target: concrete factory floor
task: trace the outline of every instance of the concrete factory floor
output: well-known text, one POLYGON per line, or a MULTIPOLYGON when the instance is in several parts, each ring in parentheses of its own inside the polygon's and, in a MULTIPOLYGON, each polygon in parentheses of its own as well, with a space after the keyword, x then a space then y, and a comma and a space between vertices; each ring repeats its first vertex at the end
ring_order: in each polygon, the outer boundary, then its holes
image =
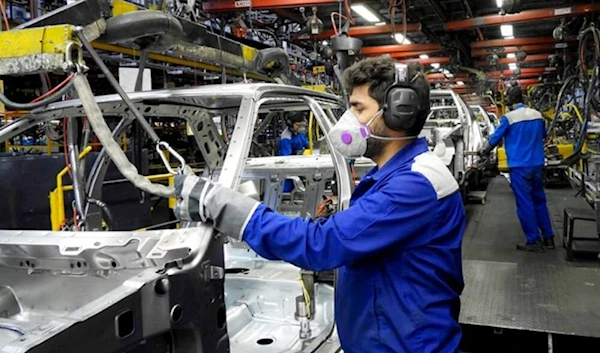
MULTIPOLYGON (((562 246, 563 208, 568 207, 590 208, 583 198, 575 198, 576 191, 569 188, 547 190, 550 211, 555 231, 557 249, 540 254, 517 251, 514 246, 524 238, 516 213, 514 198, 508 181, 500 175, 490 182, 485 205, 467 205, 469 223, 463 242, 464 271, 466 286, 462 298, 461 321, 465 330, 464 351, 474 352, 484 340, 488 352, 548 351, 548 342, 552 340, 555 352, 582 351, 597 351, 598 343, 595 338, 600 338, 600 262, 596 256, 578 257, 572 263, 564 260, 565 251, 562 246)), ((575 236, 595 236, 595 222, 577 222, 575 230, 575 236)))

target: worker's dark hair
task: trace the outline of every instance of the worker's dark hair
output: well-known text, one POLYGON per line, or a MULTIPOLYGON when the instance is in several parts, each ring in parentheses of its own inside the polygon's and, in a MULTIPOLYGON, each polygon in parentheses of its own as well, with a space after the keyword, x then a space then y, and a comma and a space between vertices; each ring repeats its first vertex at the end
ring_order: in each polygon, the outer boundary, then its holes
POLYGON ((512 86, 507 90, 506 95, 505 101, 506 105, 507 105, 511 106, 515 104, 524 103, 524 99, 521 87, 521 86, 517 84, 512 86))
POLYGON ((305 112, 295 112, 287 115, 285 119, 286 124, 290 127, 291 127, 296 123, 301 123, 305 120, 307 113, 305 112))
MULTIPOLYGON (((396 61, 387 56, 380 56, 363 59, 345 70, 343 78, 345 87, 350 94, 357 86, 369 85, 369 95, 379 103, 380 107, 384 104, 386 93, 389 87, 395 83, 395 79, 396 71, 395 67, 396 61)), ((408 63, 408 77, 417 77, 409 84, 415 91, 425 106, 429 106, 430 85, 424 75, 421 74, 422 70, 422 66, 417 63, 408 63)), ((429 110, 423 110, 416 118, 415 123, 410 129, 404 132, 409 136, 415 136, 420 133, 426 121, 429 110)))

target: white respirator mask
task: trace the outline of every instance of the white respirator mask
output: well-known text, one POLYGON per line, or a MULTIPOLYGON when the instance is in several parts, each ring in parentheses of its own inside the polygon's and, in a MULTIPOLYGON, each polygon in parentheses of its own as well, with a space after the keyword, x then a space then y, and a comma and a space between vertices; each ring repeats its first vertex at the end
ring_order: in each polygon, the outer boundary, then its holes
POLYGON ((399 137, 390 137, 380 136, 372 134, 369 127, 375 119, 383 113, 383 110, 379 110, 366 124, 360 124, 354 113, 350 110, 346 110, 339 120, 328 134, 331 142, 334 149, 347 158, 358 158, 363 156, 367 150, 367 140, 371 138, 390 141, 415 139, 415 136, 399 137))

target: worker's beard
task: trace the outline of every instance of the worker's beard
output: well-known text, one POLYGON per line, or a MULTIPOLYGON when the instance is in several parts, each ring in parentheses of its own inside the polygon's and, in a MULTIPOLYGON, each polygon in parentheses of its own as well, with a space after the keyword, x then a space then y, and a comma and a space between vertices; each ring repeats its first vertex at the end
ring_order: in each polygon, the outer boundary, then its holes
POLYGON ((385 147, 389 142, 390 141, 386 141, 378 139, 373 138, 369 138, 368 140, 367 138, 367 148, 365 154, 364 152, 364 157, 374 160, 376 159, 382 154, 385 147))
MULTIPOLYGON (((384 148, 391 142, 389 141, 383 140, 372 137, 367 139, 367 148, 364 156, 373 160, 377 159, 383 152, 384 148)), ((385 127, 380 125, 382 121, 379 122, 371 125, 371 134, 384 137, 389 137, 385 127)))

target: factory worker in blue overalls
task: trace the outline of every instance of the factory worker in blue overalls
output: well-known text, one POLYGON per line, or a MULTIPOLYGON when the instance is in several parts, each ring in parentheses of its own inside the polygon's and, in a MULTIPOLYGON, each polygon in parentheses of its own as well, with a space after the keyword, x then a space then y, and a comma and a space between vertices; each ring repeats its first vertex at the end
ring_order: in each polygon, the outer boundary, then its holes
POLYGON ((490 138, 486 145, 478 152, 480 156, 488 155, 503 139, 510 171, 510 180, 517 206, 517 215, 526 238, 525 243, 517 244, 517 250, 536 252, 543 252, 544 248, 555 249, 554 235, 549 215, 544 188, 544 166, 545 162, 544 143, 546 132, 544 120, 542 115, 539 111, 525 107, 522 91, 520 85, 514 85, 507 90, 505 102, 513 110, 502 117, 498 128, 490 138))
MULTIPOLYGON (((305 112, 298 112, 292 114, 285 119, 287 127, 280 135, 278 154, 279 156, 302 155, 305 149, 309 148, 309 140, 305 132, 300 131, 305 120, 305 112)), ((292 180, 289 179, 284 181, 284 192, 291 192, 294 187, 292 180)))
POLYGON ((350 207, 325 219, 314 220, 289 217, 279 214, 250 198, 205 179, 194 176, 176 176, 176 189, 180 201, 175 213, 183 221, 212 220, 213 226, 222 233, 244 241, 262 257, 274 260, 283 260, 305 269, 316 271, 339 269, 335 297, 335 317, 342 348, 347 353, 390 352, 403 353, 458 352, 462 329, 458 322, 463 281, 461 254, 461 243, 466 224, 465 212, 457 182, 442 160, 429 151, 427 141, 418 137, 429 112, 429 84, 418 66, 397 65, 391 58, 377 57, 358 62, 345 71, 344 79, 351 105, 328 134, 333 148, 347 158, 368 157, 377 165, 365 175, 352 195, 350 207))

